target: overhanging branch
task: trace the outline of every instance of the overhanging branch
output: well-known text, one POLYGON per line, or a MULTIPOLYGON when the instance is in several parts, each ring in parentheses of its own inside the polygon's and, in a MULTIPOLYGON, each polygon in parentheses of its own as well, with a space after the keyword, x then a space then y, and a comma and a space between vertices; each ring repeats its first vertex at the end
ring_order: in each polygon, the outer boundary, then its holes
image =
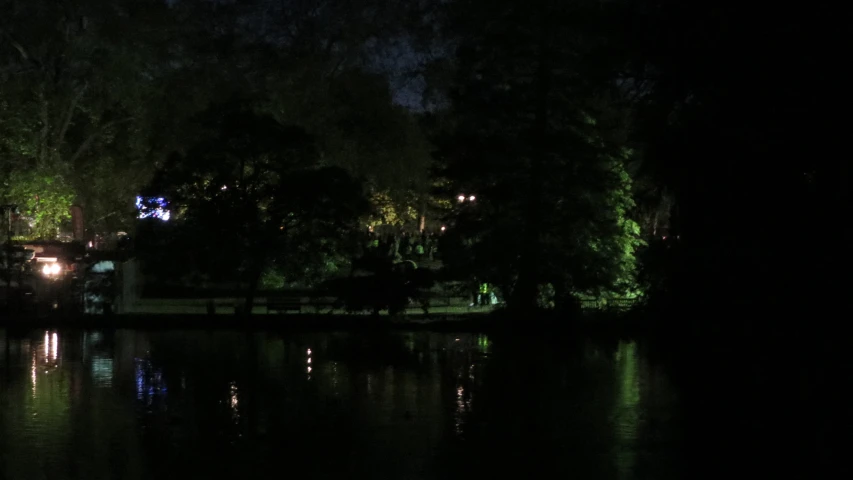
POLYGON ((17 50, 24 61, 28 62, 31 60, 29 55, 26 49, 9 34, 4 31, 0 31, 13 47, 17 50))
POLYGON ((76 161, 81 156, 89 149, 96 138, 110 128, 119 124, 129 122, 135 119, 133 116, 108 122, 103 125, 95 132, 88 137, 78 148, 69 161, 73 165, 76 161))
POLYGON ((88 82, 84 82, 72 99, 64 118, 63 123, 57 137, 57 141, 56 148, 59 149, 64 142, 65 136, 69 127, 75 111, 80 100, 84 94, 88 86, 88 82))

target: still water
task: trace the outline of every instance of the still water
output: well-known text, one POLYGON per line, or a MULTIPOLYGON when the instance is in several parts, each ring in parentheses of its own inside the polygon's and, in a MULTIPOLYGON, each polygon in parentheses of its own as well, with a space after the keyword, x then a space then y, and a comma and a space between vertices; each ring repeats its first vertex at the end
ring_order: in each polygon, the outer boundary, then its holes
POLYGON ((544 474, 586 479, 678 478, 678 400, 666 376, 647 361, 637 345, 625 342, 606 349, 583 343, 545 345, 534 338, 501 341, 483 334, 411 333, 356 334, 352 333, 299 334, 223 332, 76 331, 63 329, 14 334, 0 329, 0 479, 275 478, 290 476, 411 479, 422 478, 485 478, 517 473, 525 477, 544 474))

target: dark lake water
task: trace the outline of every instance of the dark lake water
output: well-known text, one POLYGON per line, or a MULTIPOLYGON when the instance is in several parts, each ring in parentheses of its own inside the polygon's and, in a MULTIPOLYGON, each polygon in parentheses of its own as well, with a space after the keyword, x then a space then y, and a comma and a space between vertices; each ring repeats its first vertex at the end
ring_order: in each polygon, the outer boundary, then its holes
POLYGON ((681 426, 678 397, 665 374, 648 362, 641 347, 629 342, 604 349, 585 342, 543 342, 535 337, 502 341, 484 334, 455 334, 426 332, 366 334, 342 333, 304 334, 218 332, 79 331, 62 329, 13 334, 0 329, 0 479, 279 478, 298 476, 305 478, 495 478, 511 474, 589 479, 684 478, 679 474, 681 426))

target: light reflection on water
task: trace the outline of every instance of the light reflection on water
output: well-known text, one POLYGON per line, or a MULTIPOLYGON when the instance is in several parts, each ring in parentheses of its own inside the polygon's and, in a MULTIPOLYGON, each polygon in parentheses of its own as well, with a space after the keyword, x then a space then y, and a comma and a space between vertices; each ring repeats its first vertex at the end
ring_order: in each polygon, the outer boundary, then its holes
MULTIPOLYGON (((0 451, 4 452, 0 478, 34 478, 34 464, 51 468, 50 478, 148 478, 154 476, 280 478, 282 462, 312 466, 318 475, 342 474, 378 478, 438 478, 491 476, 529 462, 545 470, 595 472, 583 478, 638 478, 638 466, 650 452, 644 440, 648 424, 671 398, 666 388, 649 389, 650 369, 634 344, 622 344, 608 355, 593 349, 574 356, 535 343, 513 347, 482 334, 410 333, 366 335, 336 333, 295 335, 194 332, 148 333, 128 330, 92 332, 53 330, 14 337, 0 330, 5 343, 0 383, 0 451), (502 449, 517 452, 509 455, 495 455, 502 449)), ((656 452, 655 461, 665 461, 666 452, 656 452)))
POLYGON ((239 390, 235 382, 231 382, 229 396, 230 394, 230 404, 232 421, 236 424, 239 423, 240 416, 239 403, 239 390))
POLYGON ((620 478, 630 478, 636 464, 636 443, 639 435, 642 410, 640 394, 640 383, 636 345, 632 343, 620 343, 617 350, 614 354, 614 364, 617 394, 614 400, 614 408, 612 416, 612 422, 615 426, 617 441, 615 447, 616 463, 620 478))

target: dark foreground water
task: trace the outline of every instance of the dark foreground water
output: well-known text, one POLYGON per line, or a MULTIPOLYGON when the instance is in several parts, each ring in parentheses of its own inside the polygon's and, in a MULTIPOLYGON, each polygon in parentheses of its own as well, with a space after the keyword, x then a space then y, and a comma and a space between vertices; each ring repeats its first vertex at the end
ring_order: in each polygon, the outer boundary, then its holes
POLYGON ((666 376, 647 362, 638 345, 626 342, 605 350, 586 343, 546 344, 533 338, 502 342, 483 334, 407 333, 363 334, 337 333, 293 335, 268 333, 212 332, 72 331, 63 329, 14 334, 0 329, 0 479, 270 478, 502 478, 510 474, 530 478, 542 475, 587 479, 681 478, 679 402, 666 376))

